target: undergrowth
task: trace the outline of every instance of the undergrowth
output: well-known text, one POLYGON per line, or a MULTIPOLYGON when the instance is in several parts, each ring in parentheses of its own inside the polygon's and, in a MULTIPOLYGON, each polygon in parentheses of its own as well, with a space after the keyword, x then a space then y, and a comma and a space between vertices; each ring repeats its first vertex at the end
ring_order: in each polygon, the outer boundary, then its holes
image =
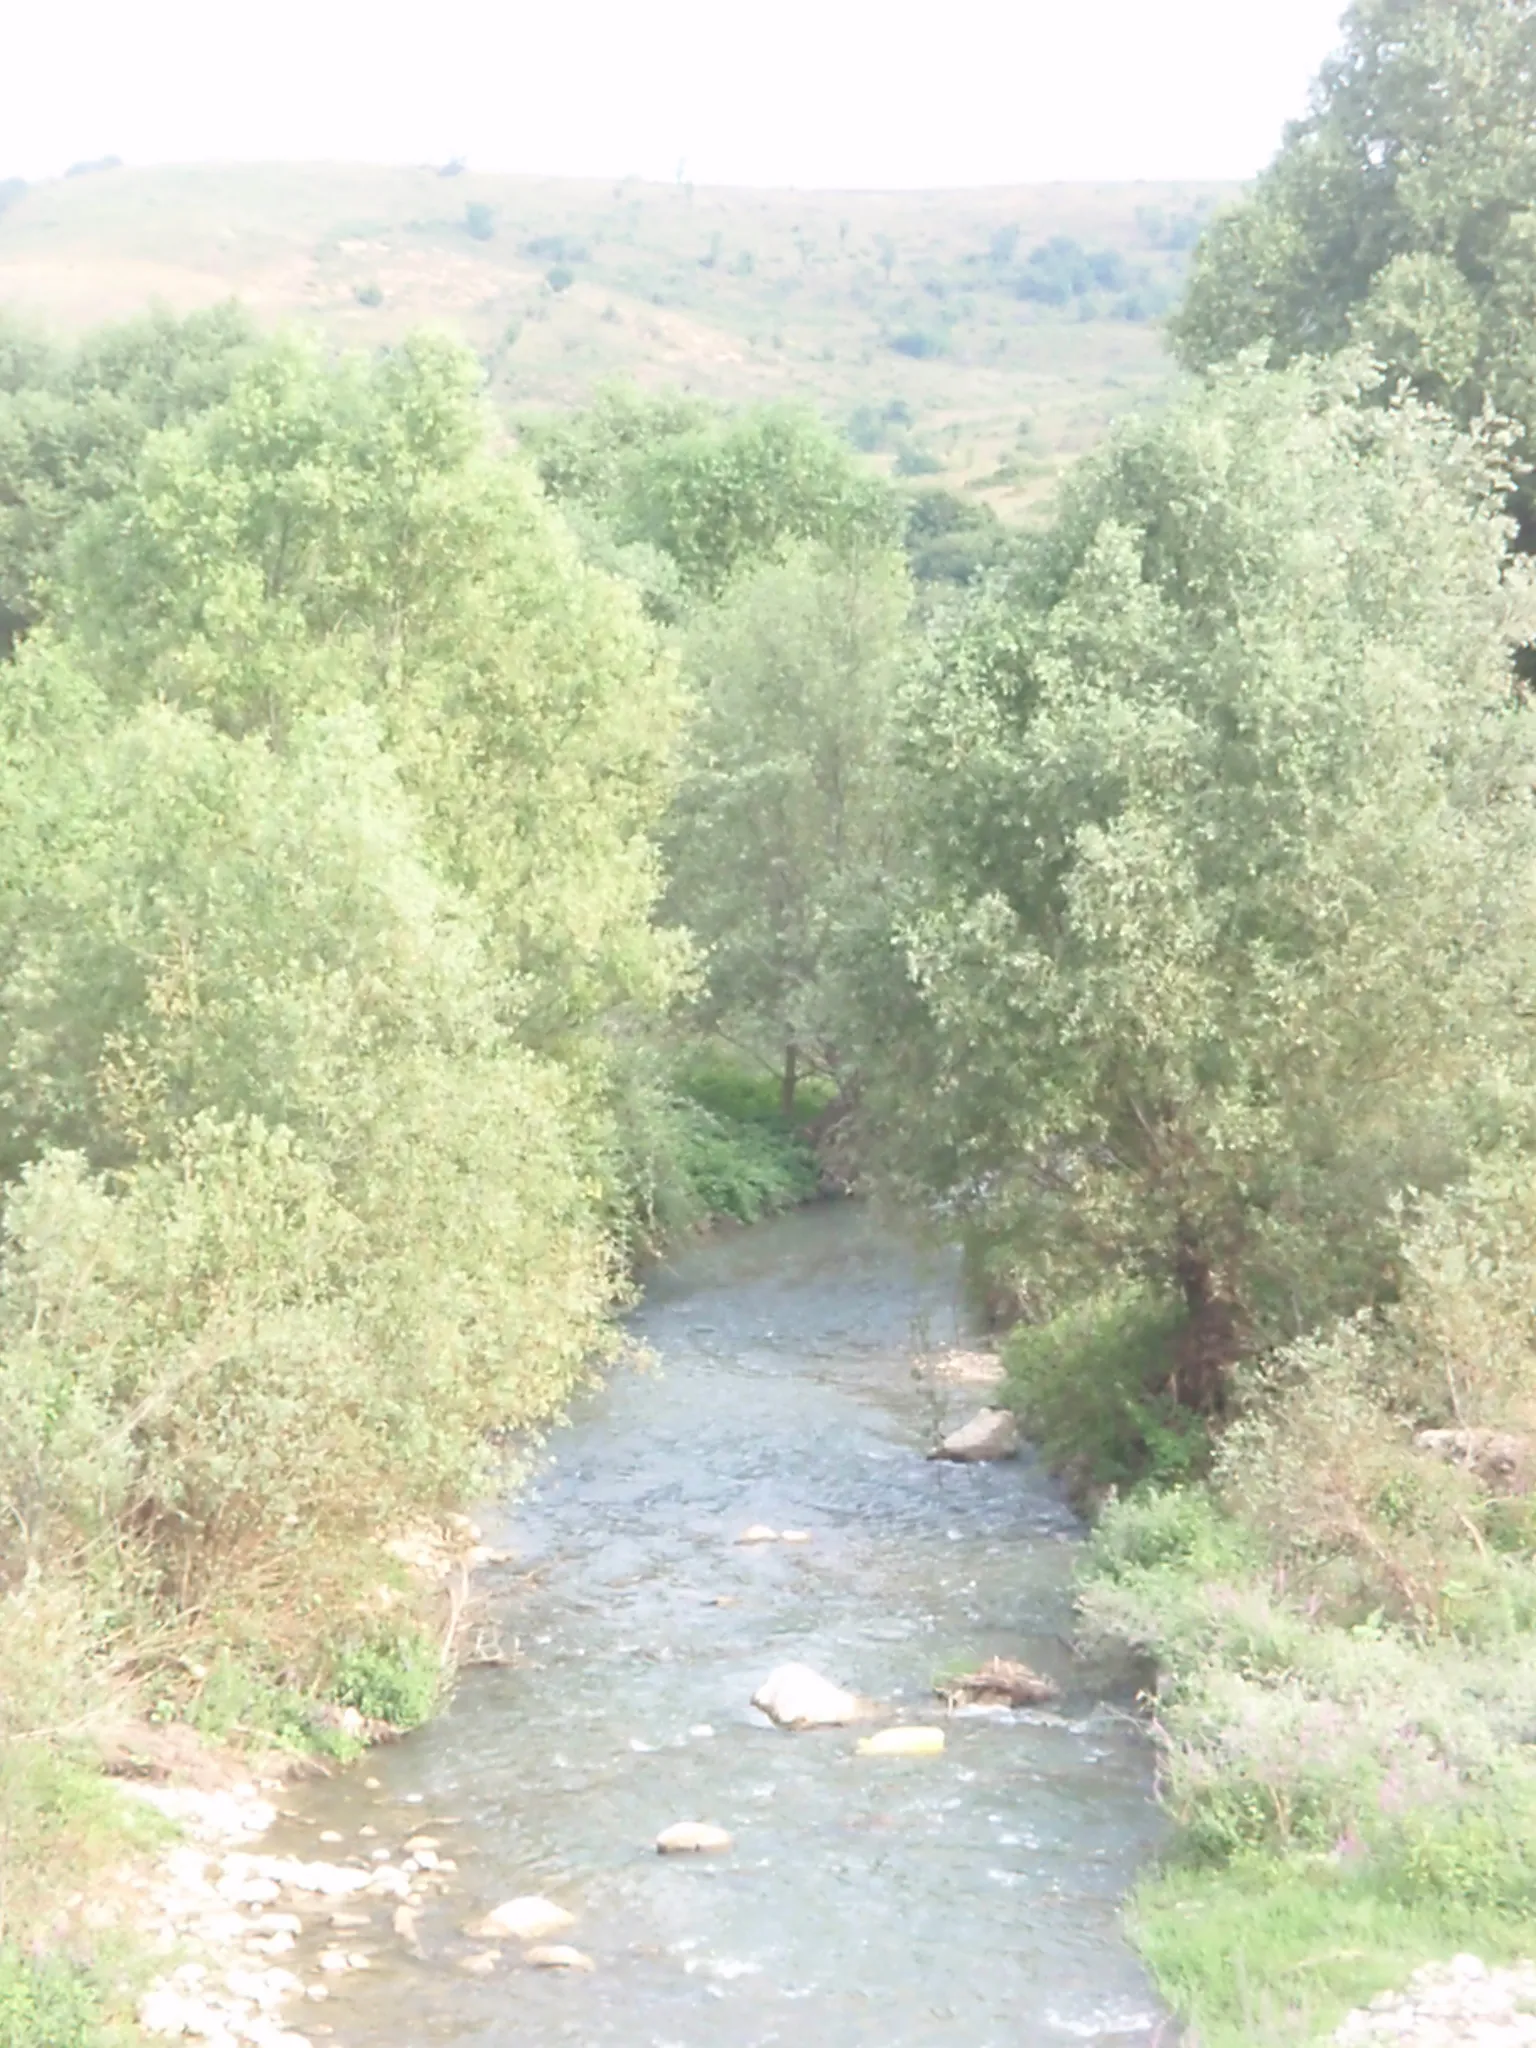
POLYGON ((1133 1898, 1131 1928, 1167 1997, 1195 2026, 1201 2048, 1309 2042, 1424 1963, 1470 1949, 1492 1963, 1530 1954, 1536 1906, 1536 1694, 1536 1526, 1532 1513, 1533 1196, 1522 1181, 1485 1179, 1423 1208, 1406 1230, 1397 1300, 1322 1330, 1240 1371, 1227 1428, 1188 1460, 1161 1432, 1149 1362, 1167 1335, 1148 1302, 1124 1297, 1010 1341, 1016 1394, 1054 1457, 1093 1455, 1099 1476, 1134 1483, 1104 1506, 1088 1547, 1079 1593, 1083 1639, 1126 1647, 1154 1661, 1160 1795, 1176 1829, 1169 1855, 1133 1898))
POLYGON ((1161 1486, 1199 1475, 1209 1462, 1209 1435, 1201 1418, 1181 1406, 1169 1389, 1173 1341, 1186 1319, 1181 1306, 1142 1288, 1126 1287, 1101 1293, 1047 1322, 1018 1324, 1005 1342, 1006 1397, 1053 1469, 1066 1475, 1079 1493, 1096 1493, 1145 1481, 1161 1486))

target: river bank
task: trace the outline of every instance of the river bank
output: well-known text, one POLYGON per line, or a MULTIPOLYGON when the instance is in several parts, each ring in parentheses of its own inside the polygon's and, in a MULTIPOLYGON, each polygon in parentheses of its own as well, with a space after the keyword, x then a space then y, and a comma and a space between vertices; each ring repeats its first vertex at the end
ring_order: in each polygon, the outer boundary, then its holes
MULTIPOLYGON (((446 1714, 346 1771, 297 1789, 264 1845, 274 1854, 312 1856, 321 1833, 361 1868, 369 1843, 392 1844, 410 1814, 453 1870, 402 1939, 382 1904, 353 1936, 369 1967, 334 1978, 322 2018, 345 2048, 497 2030, 513 2002, 521 2042, 772 2041, 864 2042, 872 2029, 918 2048, 965 2031, 982 2046, 1015 2042, 1022 2014, 1040 2040, 1149 2041, 1161 2018, 1143 1972, 1119 1933, 1120 1898, 1161 1834, 1144 1734, 1128 1714, 1135 1682, 1120 1660, 1076 1661, 1067 1649, 1077 1522, 1031 1460, 963 1468, 925 1459, 937 1423, 975 1408, 976 1387, 914 1378, 913 1359, 963 1338, 954 1263, 887 1236, 859 1204, 805 1210, 688 1248, 653 1278, 635 1328, 656 1361, 583 1399, 525 1494, 484 1525, 489 1542, 516 1555, 487 1582, 510 1663, 468 1673, 446 1714), (994 1653, 1021 1657, 1063 1684, 1057 1707, 947 1719, 940 1758, 861 1758, 855 1729, 791 1735, 769 1728, 748 1702, 772 1665, 800 1658, 906 1719, 943 1718, 931 1686, 940 1672, 994 1653), (504 1898, 545 1895, 576 1916, 564 1937, 595 1963, 589 1973, 534 1970, 514 1942, 495 1956, 463 1930, 504 1898), (731 1852, 704 1860, 657 1857, 657 1831, 684 1818, 717 1823, 735 1838, 731 1852), (737 1543, 751 1523, 806 1533, 804 1543, 737 1543)), ((326 1935, 318 1929, 299 1940, 290 1967, 310 1981, 326 1935)))

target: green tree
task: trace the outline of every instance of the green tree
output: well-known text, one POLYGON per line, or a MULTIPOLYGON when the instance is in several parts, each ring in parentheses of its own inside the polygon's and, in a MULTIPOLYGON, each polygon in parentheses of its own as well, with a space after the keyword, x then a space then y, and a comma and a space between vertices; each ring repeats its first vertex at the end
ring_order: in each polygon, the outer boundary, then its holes
POLYGON ((482 906, 521 1027, 549 1045, 621 1004, 662 1002, 672 983, 677 949, 648 922, 659 879, 652 831, 668 797, 680 703, 669 663, 629 590, 579 560, 575 545, 523 466, 489 456, 473 360, 449 342, 421 338, 376 363, 331 365, 297 341, 271 344, 238 380, 227 402, 190 426, 162 431, 146 449, 135 488, 79 533, 63 615, 115 702, 163 699, 205 709, 223 729, 283 741, 297 718, 356 700, 368 703, 422 813, 443 871, 482 906))
POLYGON ((108 499, 128 484, 149 433, 192 416, 226 397, 237 368, 255 351, 255 329, 242 311, 230 304, 179 321, 162 312, 88 336, 72 354, 55 350, 13 323, 0 323, 0 656, 46 613, 65 538, 85 510, 108 499))
POLYGON ((984 585, 938 633, 931 672, 908 708, 916 878, 872 964, 860 1014, 873 1117, 890 1132, 896 1171, 926 1196, 941 1195, 1028 1272, 1041 1301, 1070 1301, 1118 1275, 1181 1295, 1225 1347, 1288 1335, 1391 1286, 1397 1192, 1446 1183, 1528 1095, 1532 852, 1528 715, 1512 701, 1509 648, 1531 619, 1531 581, 1508 571, 1496 465, 1410 402, 1366 410, 1344 364, 1222 372, 1162 421, 1128 428, 1070 483, 1058 525, 1006 583, 984 585))
MULTIPOLYGON (((1184 362, 1199 368, 1261 343, 1276 364, 1362 342, 1385 364, 1389 389, 1400 378, 1466 423, 1489 405, 1521 425, 1520 467, 1529 478, 1536 411, 1536 132, 1530 117, 1536 62, 1536 6, 1529 0, 1359 0, 1346 14, 1344 48, 1323 68, 1308 116, 1292 125, 1277 157, 1244 203, 1211 224, 1197 250, 1187 299, 1171 325, 1184 362)), ((1536 545, 1529 481, 1518 499, 1525 546, 1536 545)))
POLYGON ((685 592, 695 600, 716 598, 737 571, 804 541, 846 552, 891 543, 900 532, 900 503, 886 485, 861 470, 845 444, 810 415, 788 408, 759 408, 731 417, 684 399, 649 400, 619 388, 604 393, 592 410, 569 421, 525 430, 541 474, 553 494, 587 506, 619 549, 648 549, 672 562, 685 592))
POLYGON ((696 935, 704 950, 704 983, 696 1013, 699 1023, 780 1071, 782 1108, 791 1113, 799 1074, 811 1070, 847 1079, 838 1023, 838 974, 842 949, 886 871, 900 828, 891 803, 891 766, 896 684, 912 595, 901 556, 883 550, 846 558, 803 546, 738 578, 722 601, 697 616, 686 642, 686 668, 696 699, 692 765, 672 816, 668 909, 696 935))

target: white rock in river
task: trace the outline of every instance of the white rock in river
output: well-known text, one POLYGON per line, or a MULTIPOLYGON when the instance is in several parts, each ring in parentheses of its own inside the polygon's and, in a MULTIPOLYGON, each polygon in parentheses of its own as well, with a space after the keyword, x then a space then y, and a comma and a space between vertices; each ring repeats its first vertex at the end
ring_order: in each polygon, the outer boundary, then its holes
POLYGON ((754 1545, 772 1543, 779 1541, 778 1532, 768 1525, 759 1523, 748 1526, 735 1540, 738 1545, 754 1545))
POLYGON ((559 1970, 591 1971, 596 1967, 591 1957, 573 1947, 559 1944, 533 1947, 526 1951, 526 1960, 535 1967, 559 1970))
POLYGON ((511 1937, 525 1941, 537 1941, 573 1925, 576 1916, 554 1902, 536 1895, 523 1895, 504 1902, 464 1930, 475 1939, 497 1939, 511 1937))
POLYGON ((1006 1459, 1018 1455, 1020 1443, 1017 1421, 1011 1410, 985 1407, 970 1421, 947 1436, 928 1456, 934 1458, 962 1462, 976 1462, 1006 1459))
POLYGON ((752 1696, 752 1703, 780 1728, 800 1729, 821 1726, 841 1726, 862 1718, 867 1711, 866 1702, 838 1687, 806 1665, 791 1663, 777 1667, 752 1696))
POLYGON ((712 1824, 697 1822, 680 1822, 666 1828, 657 1836, 655 1845, 658 1852, 664 1854, 693 1853, 727 1850, 732 1846, 733 1838, 726 1830, 712 1824))

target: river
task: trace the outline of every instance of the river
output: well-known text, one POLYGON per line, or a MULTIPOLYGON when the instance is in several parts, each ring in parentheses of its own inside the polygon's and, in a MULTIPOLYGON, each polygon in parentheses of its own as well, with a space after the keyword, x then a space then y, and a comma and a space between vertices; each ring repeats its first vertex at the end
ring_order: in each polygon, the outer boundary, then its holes
MULTIPOLYGON (((926 1461, 937 1397, 912 1372, 913 1355, 962 1339, 955 1262, 912 1247, 859 1203, 821 1205, 690 1247, 651 1279, 635 1327, 655 1362, 614 1375, 551 1440, 532 1487, 482 1526, 517 1559, 488 1580, 511 1662, 467 1673, 446 1715, 304 1794, 286 1834, 311 1854, 320 1829, 362 1853, 425 1832, 457 1869, 420 1916, 413 1951, 391 1934, 388 1907, 345 1937, 370 1958, 309 2015, 342 2048, 410 2048, 432 2042, 635 2048, 926 2048, 1152 2040, 1161 2011, 1118 1927, 1118 1901, 1160 1839, 1146 1742, 1130 1715, 1130 1674, 1077 1661, 1068 1646, 1075 1519, 1033 1460, 966 1467, 926 1461), (899 1760, 858 1757, 855 1729, 788 1734, 767 1726, 748 1701, 772 1665, 802 1660, 905 1717, 945 1725, 943 1755, 899 1760), (492 1975, 466 1975, 464 1921, 509 1895, 538 1892, 571 1907, 591 1973, 533 1970, 509 1943, 492 1975), (995 1654, 1020 1657, 1062 1684, 1056 1709, 943 1717, 929 1691, 936 1672, 995 1654), (660 1857, 657 1830, 684 1818, 719 1823, 736 1838, 724 1856, 660 1857), (752 1522, 809 1531, 808 1543, 741 1547, 734 1539, 752 1522)), ((974 1388, 944 1396, 952 1420, 979 1405, 974 1388)))

